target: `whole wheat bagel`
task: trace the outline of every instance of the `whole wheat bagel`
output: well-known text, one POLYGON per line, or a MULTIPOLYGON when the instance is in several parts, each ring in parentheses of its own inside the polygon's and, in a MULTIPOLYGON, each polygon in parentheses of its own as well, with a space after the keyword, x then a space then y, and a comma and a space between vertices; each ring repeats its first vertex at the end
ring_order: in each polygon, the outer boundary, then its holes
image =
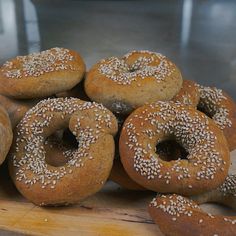
POLYGON ((187 235, 196 236, 203 235, 201 236, 217 235, 232 236, 236 235, 236 216, 212 215, 205 212, 198 206, 197 202, 200 203, 214 202, 226 205, 235 209, 236 209, 236 175, 229 175, 224 183, 218 188, 196 196, 190 197, 196 201, 194 201, 176 194, 170 195, 157 195, 157 197, 153 199, 148 208, 150 214, 153 219, 158 225, 160 229, 165 235, 174 236, 178 236, 187 235))
POLYGON ((137 183, 146 188, 157 192, 168 193, 176 193, 186 195, 194 195, 215 188, 224 182, 228 172, 230 161, 229 151, 226 140, 222 132, 211 119, 202 113, 191 107, 172 102, 158 102, 143 106, 135 110, 126 120, 121 131, 120 142, 120 155, 123 166, 130 177, 137 183), (155 146, 160 142, 171 139, 174 139, 189 153, 185 159, 181 159, 168 161, 162 160, 156 152, 155 146))
POLYGON ((179 91, 182 85, 182 77, 180 72, 176 65, 164 56, 158 53, 147 51, 132 51, 121 58, 113 57, 102 60, 93 66, 87 73, 85 81, 85 90, 90 99, 103 104, 113 112, 123 114, 128 114, 136 108, 145 104, 159 100, 165 100, 163 101, 171 100, 179 91))
MULTIPOLYGON (((11 177, 18 190, 27 198, 34 203, 41 206, 50 205, 60 205, 76 203, 99 190, 108 178, 112 166, 114 155, 114 142, 113 137, 117 131, 117 124, 116 119, 112 113, 100 104, 87 102, 74 98, 59 98, 43 100, 27 112, 15 130, 15 137, 9 157, 9 168, 11 177), (78 140, 77 148, 64 151, 62 155, 66 158, 67 162, 59 165, 52 162, 47 161, 44 147, 46 139, 59 130, 68 128, 78 140)), ((59 151, 52 151, 53 154, 59 151)))
POLYGON ((53 48, 48 50, 23 56, 18 56, 6 62, 0 69, 0 94, 11 97, 18 98, 37 98, 46 97, 64 91, 69 90, 81 81, 85 72, 85 65, 79 54, 74 51, 62 48, 53 48))

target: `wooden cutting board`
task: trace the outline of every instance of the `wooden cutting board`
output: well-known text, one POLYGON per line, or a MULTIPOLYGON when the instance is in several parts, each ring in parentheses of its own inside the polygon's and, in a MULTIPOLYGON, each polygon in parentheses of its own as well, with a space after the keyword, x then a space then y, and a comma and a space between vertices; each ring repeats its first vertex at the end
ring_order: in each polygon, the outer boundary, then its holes
MULTIPOLYGON (((117 185, 109 181, 100 192, 89 198, 80 205, 66 207, 48 208, 41 208, 36 206, 29 202, 20 195, 14 187, 6 173, 3 165, 0 170, 0 235, 54 235, 58 235, 101 236, 130 236, 134 235, 137 236, 141 235, 154 236, 162 236, 162 234, 156 225, 151 220, 146 210, 148 204, 155 195, 155 193, 149 192, 142 192, 130 191, 122 189, 117 185)), ((209 212, 215 214, 236 215, 236 213, 229 209, 221 206, 210 204, 204 204, 203 208, 209 212)), ((236 150, 230 153, 232 162, 231 171, 236 173, 236 150)))

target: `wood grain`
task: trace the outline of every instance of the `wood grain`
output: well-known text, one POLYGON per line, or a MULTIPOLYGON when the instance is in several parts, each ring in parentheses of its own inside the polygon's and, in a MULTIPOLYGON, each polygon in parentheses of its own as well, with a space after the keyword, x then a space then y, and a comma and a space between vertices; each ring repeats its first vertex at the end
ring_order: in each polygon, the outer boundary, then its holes
MULTIPOLYGON (((156 195, 152 192, 140 192, 130 191, 119 188, 119 186, 109 181, 100 192, 84 201, 81 205, 53 208, 54 207, 43 208, 38 207, 29 202, 19 194, 11 182, 6 170, 6 166, 2 166, 0 170, 0 235, 56 235, 105 236, 137 235, 162 236, 162 234, 156 225, 152 221, 147 213, 146 208, 151 199, 156 195)), ((235 215, 235 212, 221 206, 209 204, 205 204, 201 207, 211 213, 235 215)), ((231 172, 236 172, 236 149, 231 155, 232 164, 231 168, 231 172)))

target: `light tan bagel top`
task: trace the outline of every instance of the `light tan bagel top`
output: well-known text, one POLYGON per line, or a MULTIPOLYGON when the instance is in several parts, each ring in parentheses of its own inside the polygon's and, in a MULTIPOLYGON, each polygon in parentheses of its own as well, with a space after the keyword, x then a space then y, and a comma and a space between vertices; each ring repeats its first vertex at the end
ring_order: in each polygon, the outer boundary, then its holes
POLYGON ((87 94, 92 100, 103 103, 107 107, 114 112, 127 114, 134 109, 142 105, 159 100, 169 100, 175 96, 181 88, 182 82, 182 77, 180 72, 176 65, 163 55, 153 52, 141 50, 142 51, 133 51, 125 55, 121 58, 113 57, 101 60, 90 69, 86 76, 85 83, 85 90, 87 94))
POLYGON ((82 59, 78 53, 74 51, 62 48, 56 48, 58 47, 37 53, 33 53, 25 56, 18 56, 6 62, 0 69, 0 93, 4 95, 16 98, 33 98, 50 96, 56 93, 68 90, 75 86, 82 79, 85 72, 85 65, 82 59))

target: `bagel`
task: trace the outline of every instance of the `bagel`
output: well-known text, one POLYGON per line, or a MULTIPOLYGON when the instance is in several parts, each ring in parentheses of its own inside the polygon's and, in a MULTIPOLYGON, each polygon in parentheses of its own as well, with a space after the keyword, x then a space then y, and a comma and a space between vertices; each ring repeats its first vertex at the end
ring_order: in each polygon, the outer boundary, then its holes
POLYGON ((6 110, 9 116, 13 130, 15 127, 23 117, 27 111, 39 102, 39 100, 38 99, 26 100, 19 100, 11 98, 5 97, 7 96, 0 95, 0 103, 6 110))
POLYGON ((11 124, 9 117, 5 109, 0 105, 0 165, 2 164, 5 159, 7 155, 9 150, 12 143, 13 136, 11 124))
POLYGON ((18 56, 6 62, 0 69, 0 94, 15 98, 21 98, 25 99, 32 98, 38 98, 50 96, 63 91, 69 90, 81 81, 85 72, 85 65, 79 54, 74 51, 62 48, 54 48, 38 53, 30 54, 26 56, 18 56))
POLYGON ((90 69, 85 78, 85 91, 91 100, 101 103, 115 113, 124 114, 128 114, 136 108, 145 104, 159 100, 165 100, 163 101, 171 100, 179 91, 182 85, 182 77, 180 72, 176 65, 164 56, 158 53, 146 51, 132 51, 121 58, 113 57, 101 60, 90 69))
MULTIPOLYGON (((40 206, 73 204, 81 201, 88 196, 100 190, 107 179, 111 170, 114 156, 114 142, 113 137, 117 131, 117 124, 116 119, 112 113, 100 104, 87 102, 74 98, 58 98, 43 100, 27 112, 15 130, 15 137, 9 157, 9 169, 10 175, 15 185, 21 194, 35 204, 40 206), (58 130, 65 129, 67 126, 76 138, 78 143, 76 148, 69 149, 63 153, 67 161, 62 165, 54 164, 46 160, 44 143, 46 139, 58 130)), ((51 151, 54 153, 59 151, 51 151)), ((53 160, 58 159, 54 157, 53 160)))
POLYGON ((236 149, 236 105, 232 98, 228 95, 222 90, 214 87, 206 87, 199 85, 200 99, 198 106, 199 111, 200 110, 206 114, 215 121, 215 122, 218 126, 223 132, 227 140, 229 147, 230 151, 236 149))
POLYGON ((181 103, 187 105, 195 107, 197 107, 197 106, 199 102, 200 97, 198 84, 193 81, 189 80, 183 80, 183 82, 182 86, 180 90, 174 97, 172 100, 172 101, 181 103))
POLYGON ((227 176, 230 163, 230 158, 229 151, 225 137, 221 131, 212 120, 202 113, 191 107, 172 102, 159 102, 143 106, 135 110, 126 120, 122 129, 119 142, 120 146, 120 155, 123 166, 130 177, 137 183, 146 188, 157 192, 166 193, 176 193, 188 196, 198 194, 208 190, 213 189, 222 184, 227 176), (188 154, 186 159, 181 159, 169 161, 162 160, 156 152, 155 148, 158 143, 170 139, 174 139, 185 149, 188 154))
MULTIPOLYGON (((157 195, 157 197, 153 199, 148 208, 149 213, 162 232, 166 235, 172 236, 180 236, 185 235, 198 236, 219 235, 232 236, 236 235, 236 216, 232 216, 214 215, 204 212, 195 201, 189 199, 178 195, 175 194, 171 195, 157 195)), ((216 189, 201 195, 191 197, 200 203, 214 202, 221 203, 236 209, 236 175, 230 175, 222 185, 216 189)))

